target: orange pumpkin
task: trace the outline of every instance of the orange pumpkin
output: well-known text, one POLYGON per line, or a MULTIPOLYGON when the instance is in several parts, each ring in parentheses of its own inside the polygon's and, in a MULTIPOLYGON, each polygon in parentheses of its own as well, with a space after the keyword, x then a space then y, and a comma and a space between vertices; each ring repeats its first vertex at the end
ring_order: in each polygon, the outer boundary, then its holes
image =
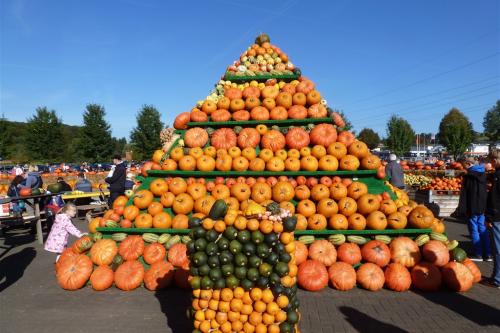
POLYGON ((376 291, 381 290, 385 282, 385 278, 383 270, 378 266, 372 263, 366 263, 361 265, 358 269, 356 274, 357 276, 357 283, 362 287, 368 290, 372 291, 376 291))
POLYGON ((406 291, 410 288, 412 281, 410 273, 406 267, 400 264, 396 263, 392 263, 387 266, 384 273, 385 277, 385 283, 386 287, 394 291, 403 292, 401 291, 406 291))
POLYGON ((435 240, 429 240, 422 248, 422 255, 425 260, 439 267, 446 265, 450 260, 449 251, 447 247, 443 242, 435 240))
POLYGON ((196 122, 204 122, 208 121, 208 115, 204 112, 196 108, 194 108, 191 112, 190 117, 191 121, 196 122))
POLYGON ((296 265, 300 265, 303 262, 307 260, 308 254, 308 250, 306 245, 301 242, 295 242, 295 261, 296 265))
POLYGON ((190 113, 188 112, 183 112, 176 117, 173 124, 174 128, 180 130, 185 129, 187 128, 187 124, 190 120, 190 113))
POLYGON ((337 257, 337 253, 335 248, 332 243, 327 240, 317 240, 312 243, 309 247, 308 254, 311 259, 319 261, 327 267, 331 266, 332 264, 336 262, 337 257))
POLYGON ((241 111, 234 112, 232 115, 233 120, 236 121, 246 121, 250 119, 250 114, 248 111, 244 110, 239 110, 241 111))
POLYGON ((122 241, 118 249, 118 252, 123 259, 127 261, 130 260, 135 260, 139 258, 143 254, 145 245, 143 240, 141 236, 137 235, 129 236, 122 241))
POLYGON ((156 242, 149 245, 144 248, 143 256, 144 260, 147 264, 151 265, 157 262, 162 261, 165 259, 166 254, 166 250, 164 246, 161 244, 156 242))
POLYGON ((126 261, 118 267, 115 273, 115 283, 116 287, 122 290, 127 291, 133 290, 140 286, 143 281, 144 275, 144 267, 139 261, 135 260, 129 260, 131 261, 126 261))
POLYGON ((152 224, 153 228, 157 228, 164 229, 170 228, 172 223, 172 219, 170 215, 166 212, 160 212, 153 217, 152 224))
POLYGON ((361 252, 361 251, 358 245, 354 243, 342 243, 337 249, 337 258, 340 262, 341 261, 350 265, 355 265, 361 262, 362 257, 361 252))
POLYGON ((97 291, 102 291, 108 289, 113 284, 114 278, 114 273, 110 266, 102 265, 95 268, 90 277, 90 282, 93 289, 97 291))
POLYGON ((332 112, 332 119, 334 123, 337 127, 341 128, 345 127, 345 122, 341 115, 337 112, 332 112))
POLYGON ((186 245, 181 243, 176 243, 178 244, 175 244, 169 249, 168 254, 168 260, 173 266, 177 267, 182 268, 186 267, 189 263, 189 260, 187 254, 187 249, 186 245))
POLYGON ((355 141, 355 137, 353 133, 349 131, 343 131, 339 133, 337 139, 338 142, 341 143, 347 147, 348 147, 355 141))
POLYGON ((471 259, 467 258, 461 263, 465 266, 470 270, 474 278, 474 283, 481 281, 482 277, 482 276, 481 272, 478 267, 471 259))
POLYGON ((187 147, 193 148, 194 147, 204 147, 208 141, 208 134, 205 129, 199 127, 195 127, 187 130, 184 135, 184 141, 187 147))
POLYGON ((134 222, 136 228, 151 228, 153 224, 153 216, 148 213, 140 213, 136 218, 134 222))
POLYGON ((268 109, 262 106, 257 106, 253 108, 252 108, 250 112, 250 118, 254 120, 269 120, 270 116, 268 109))
POLYGON ((344 262, 335 262, 329 267, 328 272, 329 279, 333 287, 338 290, 343 291, 351 290, 356 284, 356 272, 351 265, 344 262))
POLYGON ((299 150, 304 147, 308 146, 310 142, 310 138, 308 133, 302 128, 298 127, 295 127, 291 129, 290 128, 286 136, 286 144, 289 148, 293 149, 297 149, 299 150))
POLYGON ((237 139, 238 145, 241 149, 243 149, 247 147, 251 147, 254 148, 258 146, 260 142, 261 137, 258 131, 254 128, 244 128, 239 134, 237 139))
POLYGON ((441 272, 438 267, 430 263, 420 262, 413 267, 411 271, 412 284, 418 289, 424 291, 436 291, 440 289, 442 281, 442 276, 441 272))
POLYGON ((334 126, 330 124, 319 124, 312 129, 310 133, 310 140, 313 145, 321 145, 327 148, 331 144, 335 142, 337 138, 337 132, 334 126))
POLYGON ((232 129, 228 128, 221 128, 219 129, 218 129, 212 134, 211 139, 211 145, 213 146, 217 149, 228 149, 237 145, 237 137, 235 133, 232 129))
POLYGON ((288 118, 288 113, 287 109, 282 106, 276 106, 278 107, 274 107, 270 112, 270 119, 273 120, 284 120, 288 118))
POLYGON ((327 116, 327 110, 325 106, 322 104, 318 103, 311 105, 308 109, 308 117, 311 118, 323 118, 327 116))
POLYGON ((92 262, 85 254, 80 254, 72 257, 68 257, 62 262, 58 266, 56 276, 59 284, 63 289, 70 290, 75 290, 79 289, 83 287, 90 277, 92 272, 93 266, 92 262))
POLYGON ((230 99, 231 100, 237 99, 241 99, 243 97, 243 93, 240 89, 232 87, 231 88, 225 89, 224 92, 224 96, 230 99))
POLYGON ((145 209, 150 205, 154 198, 154 196, 152 192, 148 190, 139 190, 134 196, 134 197, 133 201, 135 206, 140 209, 145 209))
POLYGON ((391 241, 390 245, 391 257, 392 262, 400 263, 407 267, 412 267, 416 265, 420 261, 421 257, 420 249, 416 243, 411 239, 407 237, 397 237, 391 241))
POLYGON ((111 239, 101 239, 95 242, 90 251, 90 257, 93 263, 97 265, 108 265, 112 263, 113 259, 118 252, 118 249, 116 245, 116 242, 111 239))
POLYGON ((316 260, 307 260, 299 265, 297 275, 297 281, 298 285, 306 290, 311 291, 318 291, 322 289, 327 286, 329 278, 328 276, 328 272, 324 264, 316 260))
POLYGON ((262 136, 261 143, 261 147, 265 149, 269 149, 273 152, 275 152, 279 150, 284 148, 286 143, 286 139, 282 133, 276 130, 269 130, 262 136))
POLYGON ((389 264, 391 258, 391 254, 388 246, 380 241, 376 240, 372 240, 363 245, 361 249, 361 255, 365 262, 370 262, 375 264, 381 267, 383 267, 389 264))
POLYGON ((302 105, 294 105, 288 110, 288 114, 289 118, 294 119, 303 119, 307 118, 308 110, 302 105))
POLYGON ((149 290, 160 290, 165 288, 169 286, 173 280, 174 276, 174 268, 172 264, 168 262, 164 261, 159 261, 152 264, 149 269, 145 272, 144 277, 144 286, 149 290))

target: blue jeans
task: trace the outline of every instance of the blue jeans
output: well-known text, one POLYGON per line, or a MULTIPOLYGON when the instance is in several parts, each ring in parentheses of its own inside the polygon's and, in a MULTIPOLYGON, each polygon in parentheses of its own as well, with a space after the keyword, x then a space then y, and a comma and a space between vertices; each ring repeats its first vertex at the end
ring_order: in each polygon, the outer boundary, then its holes
POLYGON ((474 253, 477 257, 490 256, 491 254, 490 241, 488 232, 485 221, 485 215, 474 215, 469 218, 469 227, 474 253))
POLYGON ((492 229, 494 245, 494 269, 492 278, 495 284, 499 286, 500 286, 500 221, 495 221, 497 222, 492 222, 492 229))

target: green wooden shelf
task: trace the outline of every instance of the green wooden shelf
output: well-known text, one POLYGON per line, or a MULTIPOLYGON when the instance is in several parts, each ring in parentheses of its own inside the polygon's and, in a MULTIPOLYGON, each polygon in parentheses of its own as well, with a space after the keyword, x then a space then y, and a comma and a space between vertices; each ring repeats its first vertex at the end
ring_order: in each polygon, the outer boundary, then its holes
POLYGON ((281 176, 295 177, 298 176, 312 177, 333 176, 371 176, 376 175, 377 171, 375 170, 340 171, 317 171, 313 172, 303 171, 283 171, 279 172, 269 171, 216 171, 204 172, 193 170, 195 171, 189 171, 175 170, 171 171, 161 170, 148 170, 148 176, 157 177, 208 177, 212 178, 220 176, 227 177, 251 176, 255 177, 264 176, 262 177, 281 176))
MULTIPOLYGON (((337 234, 366 236, 371 235, 399 235, 422 234, 427 234, 431 233, 432 229, 388 229, 384 230, 296 230, 294 233, 295 236, 307 235, 322 236, 337 234)), ((149 233, 162 234, 166 233, 171 234, 188 234, 191 229, 169 229, 147 228, 95 228, 104 235, 110 235, 114 233, 138 234, 149 233)))
POLYGON ((313 235, 315 236, 340 234, 349 235, 393 235, 416 234, 426 234, 431 233, 432 229, 387 229, 385 230, 319 230, 321 231, 313 230, 298 230, 293 233, 297 236, 304 235, 313 235))
POLYGON ((234 75, 230 73, 232 72, 227 72, 224 76, 224 80, 234 82, 243 82, 255 80, 256 81, 265 81, 271 79, 290 81, 298 79, 301 75, 293 74, 279 74, 281 75, 273 74, 267 74, 251 76, 249 75, 234 75))
MULTIPOLYGON (((272 126, 288 127, 289 126, 302 126, 310 124, 325 123, 332 123, 332 119, 327 117, 323 118, 314 118, 296 119, 274 120, 259 120, 237 121, 215 122, 208 121, 206 122, 189 122, 187 127, 211 127, 215 128, 222 127, 249 126, 256 126, 262 124, 272 126)), ((183 133, 182 129, 175 132, 178 133, 183 133)))

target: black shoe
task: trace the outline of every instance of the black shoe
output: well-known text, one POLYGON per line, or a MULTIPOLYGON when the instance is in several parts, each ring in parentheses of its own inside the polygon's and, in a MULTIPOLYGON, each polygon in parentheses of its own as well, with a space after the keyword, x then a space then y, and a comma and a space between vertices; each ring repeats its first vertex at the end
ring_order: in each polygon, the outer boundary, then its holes
POLYGON ((496 284, 493 279, 489 278, 488 279, 484 279, 481 281, 481 285, 482 284, 489 287, 500 289, 500 285, 496 284))
POLYGON ((483 261, 483 260, 482 256, 472 255, 467 257, 469 258, 469 259, 473 261, 483 261))
POLYGON ((487 256, 483 257, 483 261, 487 262, 491 262, 493 261, 493 257, 490 255, 491 256, 487 256))

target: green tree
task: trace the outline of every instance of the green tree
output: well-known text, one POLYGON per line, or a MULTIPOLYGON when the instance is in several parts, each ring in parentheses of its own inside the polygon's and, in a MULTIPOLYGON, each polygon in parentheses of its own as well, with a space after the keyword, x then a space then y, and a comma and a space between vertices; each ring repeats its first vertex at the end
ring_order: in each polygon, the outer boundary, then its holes
POLYGON ((161 146, 160 137, 160 133, 164 126, 160 119, 160 114, 154 106, 150 105, 144 105, 136 117, 137 125, 132 131, 130 136, 133 149, 134 159, 143 159, 150 158, 153 152, 161 146))
POLYGON ((78 148, 79 158, 91 162, 105 161, 110 159, 114 149, 114 143, 111 136, 110 125, 106 122, 105 117, 106 113, 104 107, 98 104, 88 104, 83 114, 84 125, 80 131, 80 135, 78 139, 78 148))
POLYGON ((500 141, 500 100, 497 100, 496 105, 489 109, 485 115, 483 121, 483 126, 485 130, 485 133, 491 141, 500 141))
POLYGON ((400 117, 393 115, 389 120, 387 124, 387 137, 385 141, 390 150, 400 157, 409 151, 413 142, 415 134, 410 124, 404 119, 400 117))
POLYGON ((452 108, 442 119, 439 126, 438 138, 440 143, 444 145, 447 149, 448 153, 452 155, 456 159, 464 153, 473 140, 474 134, 471 123, 468 119, 462 112, 455 108, 452 108))
POLYGON ((10 153, 12 142, 12 134, 11 129, 7 120, 4 116, 3 113, 0 119, 0 158, 2 159, 6 159, 10 157, 10 153))
POLYGON ((113 154, 119 154, 123 156, 125 155, 125 148, 127 144, 127 142, 126 138, 122 137, 123 138, 117 138, 113 137, 114 148, 113 152, 115 153, 113 154))
POLYGON ((361 141, 365 142, 370 149, 374 149, 375 148, 379 145, 381 140, 379 136, 376 132, 369 128, 363 128, 358 135, 357 138, 361 141))
POLYGON ((54 110, 49 110, 45 107, 38 107, 34 116, 27 120, 25 139, 26 148, 30 160, 53 162, 60 159, 64 156, 65 147, 65 143, 63 139, 63 127, 61 121, 54 110))

